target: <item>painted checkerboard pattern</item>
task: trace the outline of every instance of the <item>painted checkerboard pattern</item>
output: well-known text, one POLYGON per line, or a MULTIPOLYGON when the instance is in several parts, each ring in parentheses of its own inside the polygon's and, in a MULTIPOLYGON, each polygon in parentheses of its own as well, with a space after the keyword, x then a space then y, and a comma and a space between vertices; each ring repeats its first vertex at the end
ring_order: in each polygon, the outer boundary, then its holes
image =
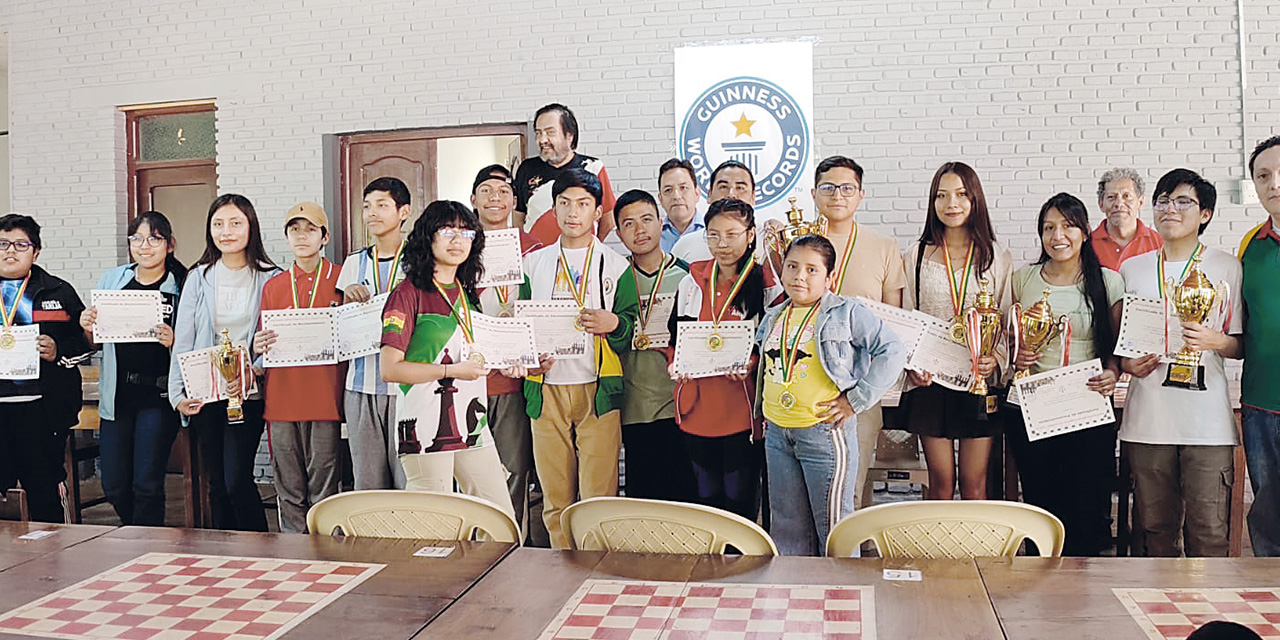
POLYGON ((1183 640, 1194 630, 1205 623, 1216 620, 1224 620, 1239 623, 1249 627, 1266 640, 1280 640, 1280 588, 1244 588, 1162 589, 1152 588, 1124 589, 1118 588, 1112 590, 1151 640, 1183 640))
POLYGON ((146 640, 268 640, 277 638, 380 570, 385 565, 340 562, 160 553, 149 553, 93 577, 0 615, 0 632, 46 638, 146 640))
POLYGON ((544 631, 540 640, 768 640, 784 636, 790 639, 871 640, 875 635, 873 588, 868 586, 792 585, 768 585, 587 580, 544 631))

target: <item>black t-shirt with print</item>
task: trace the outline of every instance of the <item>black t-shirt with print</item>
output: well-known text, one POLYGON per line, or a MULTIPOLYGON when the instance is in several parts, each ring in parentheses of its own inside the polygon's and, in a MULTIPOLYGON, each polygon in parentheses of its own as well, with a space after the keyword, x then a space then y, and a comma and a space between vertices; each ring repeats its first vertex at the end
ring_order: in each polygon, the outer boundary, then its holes
MULTIPOLYGON (((115 346, 117 369, 117 403, 129 401, 140 406, 167 405, 167 392, 158 380, 168 375, 170 364, 170 350, 157 342, 140 343, 120 343, 115 346), (141 378, 136 382, 129 382, 129 373, 141 378)), ((172 326, 178 300, 177 295, 161 291, 163 301, 162 306, 164 323, 172 326)), ((122 288, 129 290, 159 291, 166 277, 150 285, 142 285, 135 278, 122 288)))

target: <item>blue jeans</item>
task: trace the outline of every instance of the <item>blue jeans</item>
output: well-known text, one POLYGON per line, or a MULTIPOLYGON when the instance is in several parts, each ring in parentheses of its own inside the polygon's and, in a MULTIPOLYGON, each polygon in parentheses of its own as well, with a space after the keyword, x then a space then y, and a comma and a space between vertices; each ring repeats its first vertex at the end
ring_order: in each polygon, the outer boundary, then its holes
POLYGON ((769 498, 772 511, 770 532, 782 555, 823 556, 827 537, 832 526, 855 509, 855 486, 858 456, 856 421, 855 415, 841 424, 822 423, 805 428, 785 428, 767 422, 765 442, 769 498))
POLYGON ((1280 556, 1280 415, 1245 406, 1241 409, 1243 438, 1249 475, 1255 499, 1248 515, 1248 527, 1255 556, 1262 557, 1280 556))
POLYGON ((114 420, 103 420, 99 432, 103 490, 124 525, 164 526, 165 510, 164 484, 168 459, 179 425, 176 412, 168 407, 137 408, 119 406, 114 420))

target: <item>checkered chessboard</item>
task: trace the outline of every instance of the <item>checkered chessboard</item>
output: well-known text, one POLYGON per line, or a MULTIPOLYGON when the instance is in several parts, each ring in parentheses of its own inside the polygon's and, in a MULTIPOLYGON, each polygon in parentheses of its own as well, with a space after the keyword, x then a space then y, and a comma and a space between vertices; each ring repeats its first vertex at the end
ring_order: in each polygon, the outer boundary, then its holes
POLYGON ((790 639, 871 640, 875 638, 873 588, 868 586, 768 585, 587 580, 542 633, 540 640, 592 639, 597 640, 771 640, 784 636, 790 639))
POLYGON ((319 561, 158 553, 147 554, 71 586, 0 615, 0 632, 49 638, 151 640, 260 640, 277 638, 380 570, 385 565, 319 561))
POLYGON ((1225 620, 1245 625, 1255 631, 1265 640, 1280 640, 1280 588, 1130 589, 1116 588, 1114 593, 1151 640, 1182 640, 1199 626, 1214 620, 1225 620))

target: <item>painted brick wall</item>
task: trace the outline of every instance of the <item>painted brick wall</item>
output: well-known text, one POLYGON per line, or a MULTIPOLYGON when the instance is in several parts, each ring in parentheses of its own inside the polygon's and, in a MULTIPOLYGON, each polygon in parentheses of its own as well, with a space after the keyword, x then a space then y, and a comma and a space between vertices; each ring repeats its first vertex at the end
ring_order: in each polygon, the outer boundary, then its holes
MULTIPOLYGON (((99 274, 118 260, 125 205, 121 104, 214 97, 218 106, 220 189, 249 195, 272 229, 291 203, 323 197, 321 135, 341 132, 527 120, 538 106, 553 100, 573 105, 583 126, 581 150, 606 159, 617 190, 654 186, 655 166, 673 153, 672 47, 682 44, 730 40, 814 38, 816 155, 846 153, 865 163, 868 197, 860 218, 896 235, 904 246, 920 230, 930 176, 939 163, 957 158, 974 164, 984 182, 1000 238, 1022 262, 1038 252, 1033 220, 1041 202, 1057 191, 1075 192, 1094 208, 1095 177, 1109 166, 1135 166, 1152 182, 1167 169, 1183 165, 1199 170, 1219 187, 1222 202, 1206 241, 1228 249, 1260 214, 1258 207, 1236 204, 1246 147, 1280 129, 1279 4, 1245 0, 1246 90, 1241 89, 1235 0, 1010 0, 765 1, 697 0, 653 2, 571 0, 494 3, 387 0, 376 3, 305 0, 186 2, 170 0, 46 0, 5 4, 0 19, 11 34, 10 86, 13 207, 36 216, 49 229, 41 262, 86 292, 99 274)), ((288 255, 282 238, 271 236, 268 249, 280 260, 288 255)))

